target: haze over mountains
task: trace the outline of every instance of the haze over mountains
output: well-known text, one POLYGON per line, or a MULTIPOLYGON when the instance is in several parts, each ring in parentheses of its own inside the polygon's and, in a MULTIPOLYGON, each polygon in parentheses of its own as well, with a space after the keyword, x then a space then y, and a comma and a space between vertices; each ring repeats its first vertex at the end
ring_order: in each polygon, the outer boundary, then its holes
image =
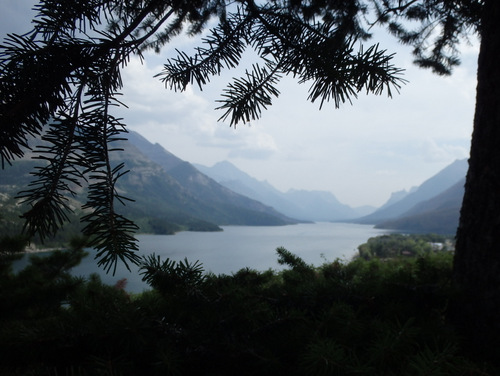
POLYGON ((458 226, 460 209, 464 193, 465 176, 455 184, 441 193, 427 200, 422 201, 416 204, 409 210, 395 218, 386 220, 378 223, 377 227, 404 230, 410 230, 414 232, 424 233, 455 234, 456 230, 458 226))
POLYGON ((454 234, 458 225, 459 214, 464 192, 465 178, 468 166, 467 160, 457 160, 426 181, 403 197, 389 205, 385 205, 370 215, 357 219, 357 223, 375 224, 379 228, 386 228, 419 232, 428 232, 454 234))
POLYGON ((383 221, 399 217, 412 209, 415 204, 431 199, 435 196, 445 191, 460 180, 465 177, 467 169, 467 160, 458 160, 453 163, 442 170, 437 174, 425 181, 418 187, 414 188, 411 192, 401 197, 393 203, 389 205, 384 205, 373 213, 359 220, 362 223, 379 223, 383 221))
POLYGON ((230 189, 253 198, 274 207, 279 211, 293 217, 305 219, 312 221, 345 221, 364 224, 373 224, 377 227, 407 231, 453 234, 458 224, 459 212, 463 195, 463 188, 468 165, 465 159, 456 161, 417 187, 412 188, 410 192, 402 191, 393 193, 387 203, 376 210, 372 208, 352 208, 339 202, 331 192, 291 190, 285 193, 279 191, 266 182, 259 181, 247 175, 228 162, 220 162, 211 167, 196 165, 198 169, 230 189))
POLYGON ((292 189, 284 193, 278 190, 265 181, 259 181, 240 170, 228 161, 218 163, 211 167, 204 166, 196 164, 195 167, 202 172, 211 177, 222 185, 234 191, 262 202, 272 207, 288 216, 308 221, 342 221, 359 217, 368 214, 376 209, 372 207, 367 207, 353 208, 340 202, 331 192, 321 191, 309 191, 292 189))
MULTIPOLYGON (((319 191, 291 190, 282 193, 267 182, 255 179, 225 160, 211 167, 191 164, 180 159, 157 144, 152 144, 136 132, 130 132, 127 136, 128 140, 116 146, 122 147, 125 151, 111 154, 116 163, 123 161, 130 172, 121 178, 117 186, 121 194, 135 200, 119 210, 140 225, 140 232, 161 233, 173 233, 180 230, 211 231, 220 230, 220 225, 282 225, 313 221, 347 221, 355 223, 373 224, 377 227, 419 232, 454 233, 457 226, 467 166, 466 160, 457 161, 409 192, 403 191, 393 193, 388 202, 378 209, 370 207, 353 208, 340 202, 331 192, 319 191)), ((34 162, 29 160, 16 161, 13 167, 2 172, 0 184, 0 205, 4 213, 14 208, 13 198, 18 191, 25 189, 34 162)), ((81 203, 73 204, 80 207, 81 203)))

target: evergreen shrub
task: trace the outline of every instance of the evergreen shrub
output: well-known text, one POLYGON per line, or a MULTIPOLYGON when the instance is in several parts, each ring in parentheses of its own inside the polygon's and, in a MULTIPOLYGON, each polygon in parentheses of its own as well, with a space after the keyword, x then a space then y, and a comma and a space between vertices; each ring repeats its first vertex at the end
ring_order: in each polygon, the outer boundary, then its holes
POLYGON ((125 280, 114 286, 104 285, 95 274, 84 280, 73 277, 67 272, 82 253, 61 252, 45 258, 35 257, 26 269, 16 274, 3 270, 0 289, 2 323, 0 330, 1 375, 274 375, 497 375, 499 365, 468 357, 467 343, 463 343, 443 317, 451 294, 452 254, 431 252, 414 257, 366 260, 360 257, 348 263, 335 260, 314 268, 283 248, 277 248, 278 259, 290 268, 279 272, 268 270, 262 272, 246 268, 231 275, 204 274, 200 262, 161 260, 153 255, 143 261, 142 276, 153 288, 140 294, 129 294, 124 290, 125 280))

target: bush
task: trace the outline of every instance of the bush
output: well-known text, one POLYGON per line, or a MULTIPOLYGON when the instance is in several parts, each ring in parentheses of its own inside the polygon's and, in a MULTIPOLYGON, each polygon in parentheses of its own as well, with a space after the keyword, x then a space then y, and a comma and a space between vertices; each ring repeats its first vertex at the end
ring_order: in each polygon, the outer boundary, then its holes
MULTIPOLYGON (((27 291, 33 291, 41 281, 60 281, 66 290, 57 290, 57 285, 45 284, 56 293, 51 296, 51 304, 43 309, 34 301, 23 300, 23 304, 6 315, 0 335, 0 351, 9 359, 0 368, 0 374, 39 375, 157 375, 337 375, 495 375, 500 370, 493 365, 467 358, 467 344, 461 343, 444 319, 450 292, 452 256, 446 253, 427 253, 415 258, 378 259, 366 260, 359 258, 348 263, 336 261, 314 268, 283 248, 278 248, 278 257, 291 268, 278 272, 243 269, 232 275, 203 274, 201 263, 163 261, 152 255, 143 265, 144 277, 156 288, 130 297, 120 286, 106 286, 95 275, 86 281, 67 279, 65 268, 46 268, 37 258, 28 270, 2 279, 2 292, 17 279, 26 283, 27 291)), ((62 254, 50 261, 61 266, 62 254)), ((19 285, 13 295, 24 296, 19 285)))
POLYGON ((440 245, 442 250, 447 250, 448 245, 453 243, 452 239, 442 235, 424 234, 390 234, 369 238, 367 243, 361 244, 358 248, 359 257, 368 260, 375 257, 382 258, 391 258, 404 256, 408 256, 412 257, 429 253, 436 250, 433 246, 440 245))

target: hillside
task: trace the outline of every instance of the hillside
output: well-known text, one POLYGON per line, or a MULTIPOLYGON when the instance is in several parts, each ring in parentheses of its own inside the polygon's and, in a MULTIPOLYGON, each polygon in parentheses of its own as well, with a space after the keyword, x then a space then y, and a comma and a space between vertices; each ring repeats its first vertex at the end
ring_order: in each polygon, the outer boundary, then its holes
POLYGON ((240 194, 234 192, 218 183, 198 170, 191 164, 180 159, 159 145, 150 143, 136 132, 131 132, 128 136, 128 143, 148 159, 162 168, 165 173, 176 181, 182 189, 196 204, 183 208, 189 213, 205 220, 214 222, 220 225, 280 225, 297 223, 297 221, 284 215, 270 207, 240 194))
MULTIPOLYGON (((360 218, 361 208, 356 209, 343 204, 330 192, 297 190, 290 190, 284 194, 266 182, 259 181, 227 162, 221 162, 211 167, 193 165, 180 159, 157 144, 152 144, 137 133, 132 132, 126 136, 130 139, 115 145, 124 151, 111 154, 115 164, 123 161, 130 172, 119 180, 117 187, 120 193, 135 200, 118 209, 123 214, 128 216, 138 224, 141 232, 168 234, 183 230, 206 231, 220 230, 220 225, 281 225, 297 223, 296 217, 303 221, 350 221, 358 223, 374 224, 378 227, 423 232, 453 233, 456 229, 463 192, 463 181, 467 167, 466 160, 456 161, 409 192, 403 191, 394 193, 386 204, 371 214, 360 218)), ((4 233, 20 226, 18 216, 20 211, 14 198, 19 191, 25 189, 31 179, 30 174, 35 162, 31 160, 20 160, 3 170, 0 185, 0 203, 2 211, 0 225, 4 233)), ((78 212, 85 198, 83 194, 75 198, 69 197, 71 206, 78 212)), ((68 226, 73 234, 81 228, 76 216, 71 216, 72 223, 68 226)), ((79 188, 82 194, 86 188, 79 188)))
POLYGON ((367 216, 355 220, 356 223, 369 224, 378 224, 399 218, 412 209, 416 205, 429 200, 437 196, 446 191, 464 178, 468 167, 467 160, 457 160, 424 182, 418 187, 411 192, 405 195, 399 200, 390 205, 384 205, 373 213, 367 216))
MULTIPOLYGON (((184 230, 201 231, 220 231, 220 225, 281 225, 298 223, 273 209, 256 201, 235 193, 217 183, 201 173, 188 163, 181 160, 158 145, 153 145, 137 134, 131 133, 130 141, 120 141, 113 145, 124 150, 112 153, 112 163, 117 164, 123 162, 130 171, 119 180, 116 187, 120 194, 133 199, 124 206, 118 205, 116 210, 130 218, 140 226, 140 232, 148 233, 169 234, 184 230), (147 151, 158 163, 153 160, 142 151, 147 151)), ((9 233, 14 229, 19 229, 21 225, 19 218, 21 211, 14 197, 21 191, 25 189, 31 180, 30 172, 38 162, 27 159, 16 161, 1 172, 0 191, 0 207, 2 211, 0 218, 0 233, 9 233)), ((81 194, 74 198, 68 197, 76 215, 70 215, 71 222, 65 229, 71 229, 71 234, 78 233, 82 227, 78 220, 79 208, 86 202, 85 187, 79 189, 81 194)))
POLYGON ((395 219, 383 222, 375 226, 378 228, 404 230, 410 230, 422 233, 455 234, 458 224, 460 212, 464 191, 465 177, 450 188, 433 198, 419 203, 403 214, 395 219))

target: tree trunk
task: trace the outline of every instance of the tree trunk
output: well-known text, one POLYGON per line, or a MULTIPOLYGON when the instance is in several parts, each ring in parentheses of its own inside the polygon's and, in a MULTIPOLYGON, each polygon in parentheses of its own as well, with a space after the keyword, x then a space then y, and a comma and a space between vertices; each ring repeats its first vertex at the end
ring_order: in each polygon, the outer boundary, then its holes
POLYGON ((482 17, 481 42, 478 64, 478 77, 476 105, 469 166, 465 187, 465 191, 458 231, 454 267, 454 282, 459 294, 451 306, 450 317, 475 348, 482 352, 487 351, 493 356, 498 355, 500 339, 500 0, 485 0, 482 17))

